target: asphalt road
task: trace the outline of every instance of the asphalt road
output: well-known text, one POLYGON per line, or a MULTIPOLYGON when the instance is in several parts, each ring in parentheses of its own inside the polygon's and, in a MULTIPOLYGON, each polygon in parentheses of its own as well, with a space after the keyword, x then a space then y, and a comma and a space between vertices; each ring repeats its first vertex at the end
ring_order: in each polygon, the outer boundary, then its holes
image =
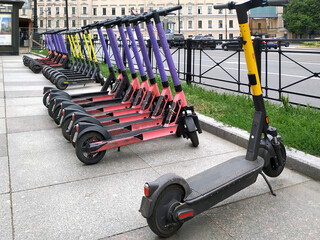
MULTIPOLYGON (((262 87, 269 87, 268 91, 264 90, 264 94, 271 98, 280 99, 279 89, 292 93, 283 92, 282 95, 287 96, 291 102, 318 107, 320 107, 320 49, 304 49, 292 44, 291 46, 283 49, 282 54, 274 50, 262 54, 262 75, 261 79, 262 87), (308 95, 313 97, 302 96, 298 94, 308 95), (319 76, 314 76, 315 72, 319 76)), ((192 79, 194 82, 214 86, 220 92, 219 88, 225 88, 234 90, 238 90, 238 83, 248 84, 246 65, 243 52, 239 54, 232 51, 224 51, 219 47, 215 50, 204 50, 202 51, 196 50, 192 59, 192 79)), ((178 52, 175 48, 171 49, 176 67, 180 73, 180 79, 184 79, 184 72, 186 72, 186 65, 184 64, 185 52, 183 49, 178 52)), ((97 54, 98 58, 102 59, 102 49, 97 44, 97 49, 100 49, 97 54)), ((246 86, 240 86, 240 91, 248 92, 249 88, 246 86)), ((166 62, 164 60, 165 68, 168 69, 166 62)), ((155 66, 155 59, 153 59, 153 66, 155 66)), ((165 59, 163 54, 161 59, 165 59)), ((132 57, 134 56, 132 51, 132 57)))

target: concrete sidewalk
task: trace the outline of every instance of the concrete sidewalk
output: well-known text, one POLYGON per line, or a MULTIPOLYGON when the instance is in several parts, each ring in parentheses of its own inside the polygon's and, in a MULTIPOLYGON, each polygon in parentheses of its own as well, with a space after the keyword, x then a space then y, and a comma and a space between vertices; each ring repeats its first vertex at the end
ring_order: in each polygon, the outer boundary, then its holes
MULTIPOLYGON (((245 149, 207 132, 200 135, 200 144, 198 148, 193 148, 189 140, 172 136, 123 147, 119 153, 116 148, 108 151, 100 163, 90 166, 83 165, 76 157, 74 148, 63 138, 61 131, 47 114, 47 110, 42 104, 42 87, 51 83, 40 74, 35 74, 22 64, 22 56, 0 56, 0 239, 155 239, 159 239, 147 226, 146 221, 138 211, 143 193, 143 186, 146 181, 150 181, 165 173, 174 172, 184 177, 188 177, 240 154, 245 154, 245 149)), ((258 182, 186 223, 172 239, 320 239, 320 183, 286 168, 279 178, 269 179, 278 197, 272 196, 264 180, 259 175, 258 182)), ((95 84, 88 84, 85 88, 81 85, 68 88, 69 93, 96 91, 100 88, 95 84)))

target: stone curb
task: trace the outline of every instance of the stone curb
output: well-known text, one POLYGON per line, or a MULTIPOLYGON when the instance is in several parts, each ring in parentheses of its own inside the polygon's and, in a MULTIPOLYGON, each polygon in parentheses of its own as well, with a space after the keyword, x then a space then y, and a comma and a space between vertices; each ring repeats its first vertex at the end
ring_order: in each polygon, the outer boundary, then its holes
MULTIPOLYGON (((211 118, 198 113, 197 112, 202 129, 226 140, 245 148, 247 147, 249 136, 248 132, 237 128, 228 126, 211 118)), ((318 181, 320 181, 320 158, 314 156, 292 148, 286 148, 287 152, 287 160, 286 167, 301 173, 318 181)))

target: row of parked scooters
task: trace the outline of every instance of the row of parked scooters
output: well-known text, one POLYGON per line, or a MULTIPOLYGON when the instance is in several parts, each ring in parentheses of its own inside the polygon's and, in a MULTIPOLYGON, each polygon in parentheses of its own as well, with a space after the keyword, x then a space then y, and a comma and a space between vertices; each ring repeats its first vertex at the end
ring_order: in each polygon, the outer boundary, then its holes
MULTIPOLYGON (((100 92, 70 95, 63 91, 50 87, 44 87, 43 103, 48 109, 48 113, 61 128, 63 136, 72 143, 75 148, 76 154, 80 161, 86 164, 95 164, 101 160, 109 149, 175 134, 191 139, 193 146, 198 146, 199 142, 197 132, 201 133, 199 122, 193 107, 188 105, 178 77, 162 25, 160 17, 182 8, 178 6, 172 8, 97 22, 83 27, 80 33, 95 28, 98 32, 109 69, 109 75, 100 92), (160 94, 150 62, 139 26, 141 22, 146 23, 148 32, 159 71, 163 90, 160 94), (169 68, 175 91, 174 98, 168 82, 157 40, 153 31, 152 21, 154 21, 162 48, 169 68), (112 27, 117 27, 123 44, 132 79, 130 84, 112 27), (102 32, 105 27, 111 47, 116 62, 117 74, 113 69, 102 32), (130 50, 125 36, 124 27, 126 28, 141 78, 141 85, 134 66, 130 50), (131 26, 133 26, 144 61, 140 57, 131 26), (147 74, 144 69, 143 62, 146 68, 147 74)), ((187 179, 181 177, 174 174, 166 174, 151 182, 145 183, 143 196, 140 209, 142 216, 146 218, 149 226, 153 232, 162 237, 168 237, 172 235, 187 221, 211 207, 254 183, 260 173, 265 179, 272 193, 272 189, 263 172, 270 177, 276 177, 280 175, 284 168, 286 160, 286 151, 275 128, 269 126, 269 119, 266 113, 250 32, 247 13, 251 9, 263 6, 281 6, 289 0, 248 0, 240 3, 230 2, 226 4, 215 5, 215 9, 235 9, 238 17, 244 52, 248 69, 248 77, 253 97, 255 111, 246 155, 233 158, 187 179)))

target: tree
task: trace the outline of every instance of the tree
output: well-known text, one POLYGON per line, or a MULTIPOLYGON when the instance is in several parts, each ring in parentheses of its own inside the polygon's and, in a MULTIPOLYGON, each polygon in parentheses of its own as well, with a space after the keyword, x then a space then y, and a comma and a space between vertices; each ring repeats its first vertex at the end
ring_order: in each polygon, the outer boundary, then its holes
POLYGON ((286 27, 288 31, 301 36, 306 34, 310 37, 315 34, 320 33, 320 0, 292 0, 284 9, 283 17, 286 27))

